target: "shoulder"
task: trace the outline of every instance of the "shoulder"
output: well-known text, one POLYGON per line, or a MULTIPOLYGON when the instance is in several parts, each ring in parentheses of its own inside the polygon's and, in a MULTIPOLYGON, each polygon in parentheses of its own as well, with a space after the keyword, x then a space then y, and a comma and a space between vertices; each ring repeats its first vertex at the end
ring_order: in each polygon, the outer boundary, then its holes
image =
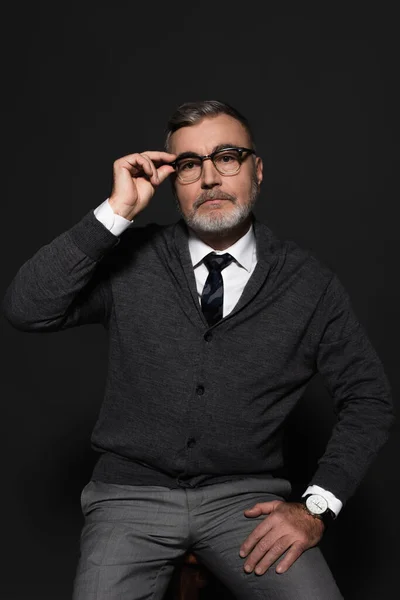
POLYGON ((326 287, 336 276, 334 267, 324 260, 311 248, 300 244, 293 239, 283 237, 278 235, 268 226, 260 221, 254 220, 254 228, 256 239, 257 253, 264 257, 273 256, 286 274, 290 274, 294 277, 300 278, 309 284, 320 289, 326 287))
POLYGON ((119 243, 113 247, 101 261, 101 269, 114 274, 121 273, 130 268, 137 266, 139 263, 143 265, 150 265, 155 263, 157 255, 163 253, 163 249, 169 245, 168 241, 172 236, 173 225, 161 225, 157 223, 149 223, 142 225, 134 225, 125 230, 119 237, 119 243))
POLYGON ((163 225, 152 222, 144 225, 134 225, 123 232, 123 233, 120 237, 120 242, 115 249, 118 252, 126 253, 130 254, 139 250, 143 250, 147 247, 156 246, 161 244, 172 237, 173 235, 174 224, 168 225, 163 225))

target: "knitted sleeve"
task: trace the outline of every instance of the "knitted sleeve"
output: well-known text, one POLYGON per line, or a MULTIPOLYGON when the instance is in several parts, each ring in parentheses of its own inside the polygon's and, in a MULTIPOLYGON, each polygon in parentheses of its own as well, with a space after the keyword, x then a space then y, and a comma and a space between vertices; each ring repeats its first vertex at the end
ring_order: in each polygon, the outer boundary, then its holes
POLYGON ((393 420, 393 406, 390 387, 382 364, 364 329, 355 316, 349 297, 339 279, 335 274, 331 280, 317 310, 316 319, 320 336, 316 361, 316 367, 334 401, 337 420, 323 456, 319 460, 318 467, 311 482, 329 490, 344 503, 353 494, 379 450, 387 440, 393 420))
POLYGON ((33 256, 22 265, 7 288, 2 304, 3 313, 7 320, 16 328, 23 331, 40 332, 50 332, 90 323, 102 323, 106 325, 111 308, 111 295, 105 273, 102 267, 102 258, 121 241, 105 228, 91 211, 70 229, 39 249, 33 256))

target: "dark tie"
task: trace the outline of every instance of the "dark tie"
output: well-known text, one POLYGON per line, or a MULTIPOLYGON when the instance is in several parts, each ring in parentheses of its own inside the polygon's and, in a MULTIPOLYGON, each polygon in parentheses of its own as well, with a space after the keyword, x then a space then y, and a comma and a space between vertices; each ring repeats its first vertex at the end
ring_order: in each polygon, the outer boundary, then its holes
POLYGON ((222 317, 223 313, 223 281, 221 271, 235 259, 228 253, 222 255, 218 255, 212 252, 203 259, 209 271, 203 290, 201 300, 202 310, 209 325, 211 326, 218 322, 222 317))

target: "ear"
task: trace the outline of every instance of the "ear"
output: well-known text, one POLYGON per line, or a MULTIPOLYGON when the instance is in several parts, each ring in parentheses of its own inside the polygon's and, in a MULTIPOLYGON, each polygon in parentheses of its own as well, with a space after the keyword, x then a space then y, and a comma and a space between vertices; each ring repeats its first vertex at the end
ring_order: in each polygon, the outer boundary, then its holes
POLYGON ((255 160, 256 172, 256 178, 259 186, 260 186, 263 180, 263 162, 261 158, 257 156, 255 160))

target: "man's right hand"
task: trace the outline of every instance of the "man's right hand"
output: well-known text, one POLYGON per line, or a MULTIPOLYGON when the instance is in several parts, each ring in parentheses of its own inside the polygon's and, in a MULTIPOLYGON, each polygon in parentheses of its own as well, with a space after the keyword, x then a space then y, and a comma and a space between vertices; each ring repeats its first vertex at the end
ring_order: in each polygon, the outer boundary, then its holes
POLYGON ((173 167, 165 163, 173 162, 177 158, 175 154, 159 151, 146 151, 146 152, 127 155, 115 161, 113 167, 113 185, 111 194, 109 198, 109 203, 114 213, 131 220, 148 205, 158 186, 174 171, 173 167))

